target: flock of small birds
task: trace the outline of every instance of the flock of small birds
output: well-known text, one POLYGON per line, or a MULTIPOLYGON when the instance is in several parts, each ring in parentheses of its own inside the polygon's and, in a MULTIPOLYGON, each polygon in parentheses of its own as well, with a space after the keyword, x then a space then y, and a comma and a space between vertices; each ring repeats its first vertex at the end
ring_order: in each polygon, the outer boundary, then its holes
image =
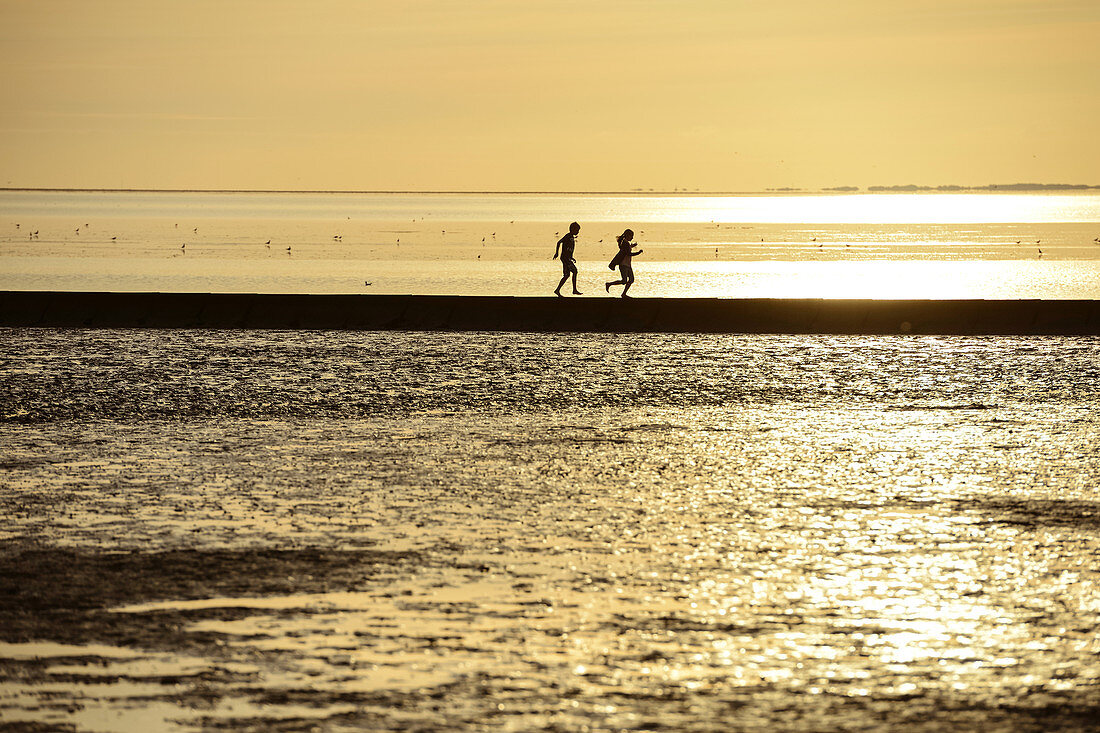
MULTIPOLYGON (((40 239, 40 230, 28 231, 28 239, 33 241, 40 239)), ((1036 239, 1035 243, 1039 259, 1044 255, 1041 246, 1042 239, 1036 239)), ((818 237, 813 237, 809 240, 811 244, 816 244, 819 250, 824 249, 824 243, 818 241, 818 237)), ((82 229, 86 230, 90 228, 90 223, 85 223, 82 227, 78 226, 74 231, 74 235, 79 236, 82 229)), ((343 243, 343 236, 339 234, 333 234, 332 241, 339 243, 343 243)), ((267 239, 264 244, 267 249, 271 249, 272 239, 267 239)), ((187 242, 180 245, 181 253, 186 254, 187 242)), ((118 242, 118 235, 109 237, 111 242, 118 242)), ((22 223, 15 223, 16 230, 22 231, 22 223)), ((720 248, 715 247, 715 258, 719 258, 720 248)), ((1095 237, 1092 241, 1100 246, 1100 237, 1095 237)), ((293 251, 291 246, 287 246, 285 250, 289 255, 293 251)), ((401 238, 397 236, 395 244, 400 247, 401 238)), ((487 241, 487 237, 482 237, 481 241, 484 247, 487 241)), ((496 231, 489 235, 494 241, 496 238, 496 231)), ((364 281, 364 286, 372 286, 371 281, 364 281)), ((193 234, 198 234, 198 226, 192 229, 193 234)), ((446 230, 441 228, 441 236, 446 236, 446 230)), ((1016 245, 1022 245, 1024 240, 1016 240, 1016 245)), ((554 233, 555 238, 560 235, 560 231, 554 233)), ((644 230, 640 230, 639 235, 645 234, 644 230)), ((845 247, 851 247, 850 243, 845 243, 845 247)), ((180 224, 176 223, 173 227, 178 228, 180 224)), ((415 218, 411 220, 415 223, 419 219, 415 218)), ((598 242, 603 243, 604 239, 600 238, 598 242)), ((509 224, 515 224, 513 219, 509 224)), ((764 243, 764 237, 759 240, 764 243)), ((480 253, 476 258, 481 259, 480 253)), ((720 224, 715 225, 720 228, 720 224)), ((423 220, 422 216, 419 220, 423 220)))

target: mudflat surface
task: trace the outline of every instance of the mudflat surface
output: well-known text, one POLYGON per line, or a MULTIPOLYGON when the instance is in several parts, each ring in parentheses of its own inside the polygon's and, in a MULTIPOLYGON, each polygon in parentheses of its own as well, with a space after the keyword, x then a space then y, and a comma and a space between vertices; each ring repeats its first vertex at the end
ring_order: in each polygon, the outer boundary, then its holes
POLYGON ((1097 730, 1100 694, 1100 507, 1099 342, 1094 338, 983 338, 33 330, 8 329, 0 363, 0 512, 0 716, 6 729, 161 730, 621 730, 1097 730))

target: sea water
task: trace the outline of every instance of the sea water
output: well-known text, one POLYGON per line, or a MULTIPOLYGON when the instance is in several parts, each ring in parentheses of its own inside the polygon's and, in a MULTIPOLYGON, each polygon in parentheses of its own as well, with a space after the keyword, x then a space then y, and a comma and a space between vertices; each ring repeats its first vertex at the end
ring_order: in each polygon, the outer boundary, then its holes
POLYGON ((556 242, 574 219, 583 225, 576 252, 584 294, 605 297, 604 283, 617 277, 606 266, 616 250, 614 238, 629 226, 644 254, 636 260, 633 295, 645 297, 1097 298, 1100 290, 1100 196, 1093 194, 903 194, 690 196, 599 196, 595 195, 80 192, 0 191, 0 289, 112 291, 550 295, 561 276, 561 265, 552 259, 556 242))

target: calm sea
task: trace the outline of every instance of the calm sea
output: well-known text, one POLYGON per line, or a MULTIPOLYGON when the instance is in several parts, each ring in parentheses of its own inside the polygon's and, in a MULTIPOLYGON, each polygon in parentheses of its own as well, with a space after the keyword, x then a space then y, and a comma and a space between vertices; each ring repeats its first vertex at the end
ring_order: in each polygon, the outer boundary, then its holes
POLYGON ((742 297, 1100 298, 1100 196, 1093 194, 906 194, 685 196, 636 195, 148 193, 0 191, 0 289, 250 292, 550 295, 560 276, 560 265, 551 259, 555 242, 574 219, 583 225, 577 253, 585 295, 602 297, 615 236, 630 226, 645 254, 635 262, 637 296, 742 297))

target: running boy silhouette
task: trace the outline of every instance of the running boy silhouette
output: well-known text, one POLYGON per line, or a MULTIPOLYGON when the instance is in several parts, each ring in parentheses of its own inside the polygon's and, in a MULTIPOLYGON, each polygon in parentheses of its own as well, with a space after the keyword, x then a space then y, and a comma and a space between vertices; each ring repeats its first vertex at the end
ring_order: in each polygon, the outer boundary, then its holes
POLYGON ((554 292, 556 296, 563 297, 560 290, 572 274, 573 294, 578 295, 583 293, 577 289, 577 281, 578 271, 574 257, 573 258, 576 242, 576 236, 580 230, 580 226, 576 221, 569 225, 569 232, 556 243, 553 259, 558 259, 559 246, 561 252, 560 257, 563 269, 563 276, 554 292))

